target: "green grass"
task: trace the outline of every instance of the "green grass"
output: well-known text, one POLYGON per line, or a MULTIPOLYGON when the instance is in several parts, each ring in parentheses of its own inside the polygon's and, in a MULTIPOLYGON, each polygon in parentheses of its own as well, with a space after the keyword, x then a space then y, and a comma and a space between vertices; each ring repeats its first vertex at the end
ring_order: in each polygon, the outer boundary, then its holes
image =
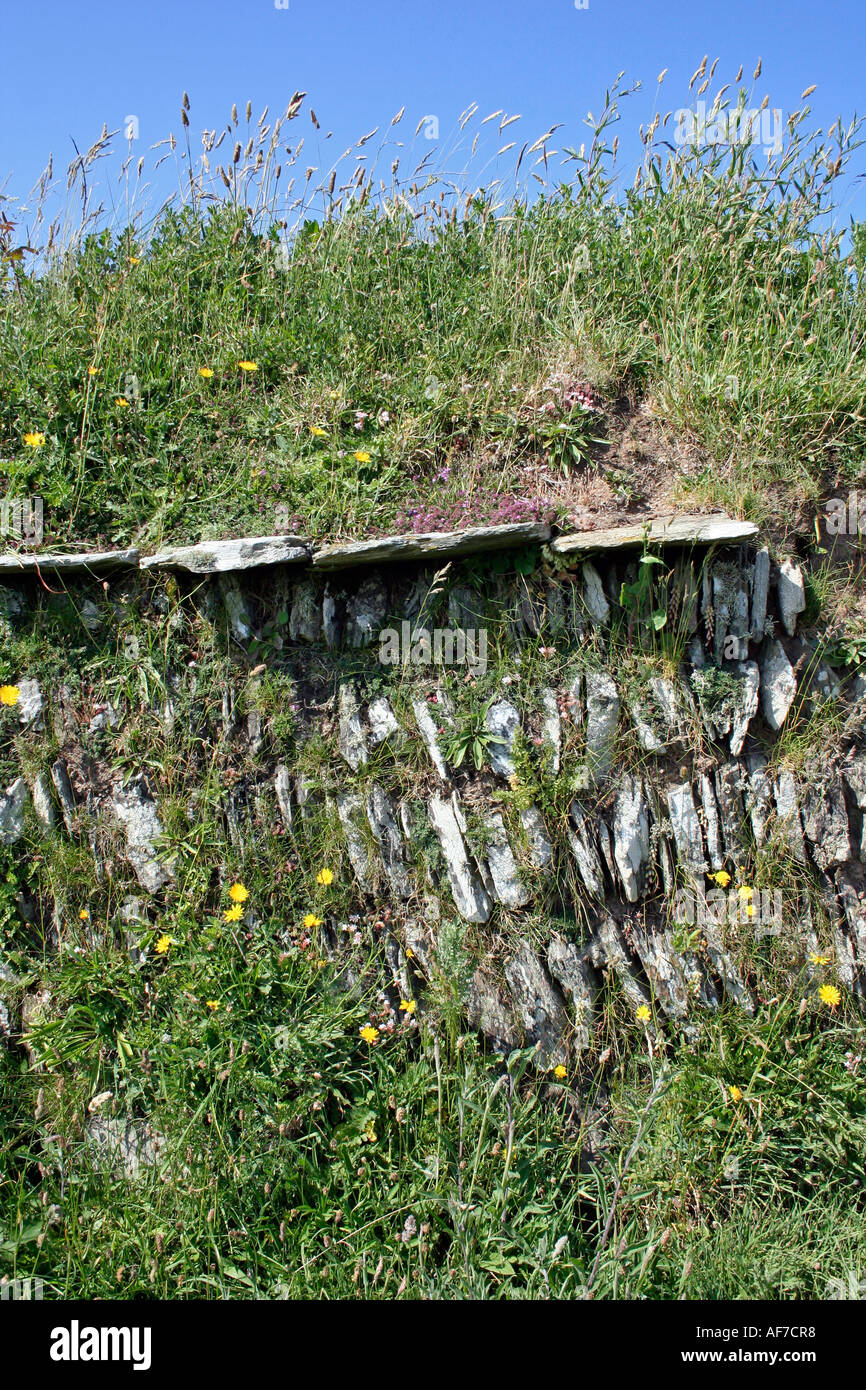
MULTIPOLYGON (((510 193, 475 188, 471 160, 455 184, 442 175, 395 172, 376 190, 391 147, 386 139, 359 186, 328 191, 329 173, 288 209, 283 191, 297 156, 286 158, 281 144, 295 129, 248 124, 249 155, 232 165, 231 146, 245 140, 242 117, 229 122, 223 165, 187 164, 187 201, 149 215, 139 207, 145 176, 128 173, 128 224, 107 227, 85 197, 87 173, 108 151, 101 141, 73 168, 63 235, 36 222, 27 232, 40 251, 35 261, 8 259, 24 228, 3 232, 6 274, 0 306, 0 455, 11 495, 42 494, 54 539, 143 543, 291 527, 319 537, 391 528, 410 506, 477 521, 515 513, 513 498, 530 500, 566 517, 573 513, 583 478, 605 468, 593 438, 608 438, 617 401, 646 407, 656 430, 694 442, 689 466, 658 465, 680 494, 779 520, 786 495, 799 503, 860 471, 866 432, 862 226, 832 229, 833 192, 859 142, 859 124, 825 133, 811 129, 808 106, 790 116, 783 150, 768 160, 739 146, 674 147, 660 109, 634 186, 627 188, 611 142, 626 94, 616 86, 595 126, 588 150, 548 159, 549 141, 527 155, 534 201, 512 180, 510 193), (597 389, 607 417, 588 415, 571 390, 582 383, 597 389), (44 445, 27 447, 25 434, 45 435, 44 445)), ((620 487, 635 492, 627 469, 619 468, 620 487)))
MULTIPOLYGON (((466 984, 480 952, 497 957, 518 944, 517 919, 501 913, 488 937, 456 921, 446 895, 433 975, 405 962, 417 1014, 401 1010, 380 944, 400 923, 391 908, 360 912, 334 810, 334 697, 340 679, 386 695, 407 729, 411 697, 433 684, 381 666, 372 652, 286 654, 284 592, 263 580, 254 678, 239 666, 220 617, 169 581, 138 576, 67 593, 34 584, 25 615, 3 623, 2 681, 36 675, 47 697, 45 733, 23 732, 9 709, 0 718, 0 785, 41 770, 74 741, 101 778, 145 770, 156 788, 176 883, 137 923, 122 912, 136 885, 103 823, 44 841, 31 823, 23 853, 0 852, 0 952, 16 980, 1 987, 14 1012, 23 995, 50 991, 12 1047, 0 1046, 0 1277, 43 1277, 48 1296, 100 1298, 816 1298, 863 1268, 864 1022, 849 998, 825 1007, 794 932, 762 939, 731 928, 725 943, 759 998, 754 1019, 732 1005, 695 1011, 696 1029, 641 1027, 614 976, 605 981, 588 1048, 563 1079, 537 1069, 526 1049, 499 1058, 465 1028, 466 984), (166 1143, 160 1163, 131 1180, 94 1163, 84 1129, 96 1113, 120 1122, 147 1117, 166 1143), (308 778, 312 796, 290 834, 242 797, 280 759, 308 778), (252 711, 262 719, 264 750, 254 757, 232 731, 252 711), (93 706, 110 699, 121 713, 117 731, 87 730, 93 706), (240 920, 224 920, 234 880, 250 889, 240 920), (233 795, 250 824, 240 845, 228 826, 233 795), (83 623, 83 597, 97 605, 100 628, 83 623), (88 831, 110 871, 96 877, 88 831), (68 708, 83 715, 72 735, 62 722, 68 708), (317 702, 311 737, 303 699, 317 702), (62 950, 51 943, 56 903, 62 950)), ((614 88, 584 151, 527 150, 523 173, 541 186, 478 187, 470 164, 456 185, 428 171, 391 171, 387 140, 352 189, 322 180, 287 206, 285 179, 304 180, 293 132, 232 118, 221 158, 209 136, 210 174, 184 154, 187 203, 147 215, 130 171, 125 225, 110 226, 77 197, 106 146, 100 141, 74 170, 64 231, 15 225, 0 234, 0 455, 8 494, 44 496, 48 542, 141 544, 282 528, 322 537, 536 514, 569 520, 666 496, 738 510, 784 532, 804 505, 860 476, 866 435, 862 226, 831 230, 833 194, 861 131, 811 132, 807 108, 791 117, 784 150, 768 162, 739 148, 673 149, 662 111, 637 179, 627 190, 612 142, 625 93, 614 88), (9 255, 26 238, 41 248, 34 264, 9 255), (650 453, 660 493, 638 465, 650 453)), ((489 668, 473 682, 439 671, 455 707, 456 748, 489 763, 482 717, 505 677, 528 734, 515 748, 516 780, 495 795, 519 856, 521 808, 538 804, 556 842, 556 875, 518 926, 520 940, 583 939, 586 901, 565 838, 585 742, 579 725, 563 722, 563 772, 551 779, 539 730, 543 694, 602 664, 615 668, 625 703, 681 660, 698 573, 647 556, 613 606, 610 650, 594 632, 570 645, 553 611, 518 653, 501 600, 503 577, 520 575, 529 601, 561 570, 550 553, 526 552, 447 565, 431 579, 423 621, 443 624, 454 588, 472 587, 489 637, 489 668)), ((848 671, 863 662, 858 580, 828 556, 809 575, 809 615, 827 624, 826 658, 848 671)), ((769 842, 742 865, 756 891, 782 888, 791 920, 810 910, 820 952, 834 956, 820 885, 770 830, 769 842)), ((849 736, 834 708, 802 700, 774 751, 775 763, 802 768, 849 736)), ((378 752, 354 779, 421 804, 430 764, 418 741, 378 752)), ((415 851, 436 879, 443 868, 437 838, 419 815, 415 851)), ((616 763, 642 772, 650 762, 623 718, 616 763)), ((700 768, 711 751, 700 727, 685 729, 682 758, 700 768)), ((487 833, 467 806, 470 842, 487 833)))
MULTIPOLYGON (((97 880, 87 834, 43 841, 33 825, 23 855, 6 849, 0 870, 0 952, 19 983, 2 989, 10 1005, 46 986, 51 997, 27 1019, 26 1045, 0 1049, 0 1276, 44 1278, 50 1296, 547 1298, 814 1297, 862 1265, 863 1057, 866 1029, 851 1000, 828 1010, 815 995, 822 972, 804 967, 796 941, 729 932, 727 945, 760 994, 754 1020, 729 1003, 716 1013, 699 1010, 697 1035, 663 1023, 664 1045, 652 1044, 614 980, 607 981, 588 1050, 561 1081, 519 1049, 506 1059, 485 1051, 464 1023, 466 981, 489 940, 451 918, 446 896, 437 965, 430 979, 411 961, 408 978, 424 1009, 415 1017, 399 1007, 380 949, 385 932, 402 926, 393 909, 359 910, 341 836, 321 794, 333 785, 333 734, 305 742, 291 707, 296 693, 292 665, 275 656, 258 685, 232 664, 226 631, 163 585, 142 575, 119 594, 112 622, 92 634, 79 621, 83 592, 69 598, 41 590, 6 640, 4 680, 29 663, 48 691, 47 734, 19 733, 11 710, 1 724, 4 767, 37 769, 55 754, 60 685, 82 712, 108 695, 122 714, 118 730, 77 736, 94 765, 121 773, 145 768, 155 783, 177 882, 140 923, 122 921, 121 906, 135 886, 103 824, 97 844, 112 871, 97 880), (221 690, 232 689, 236 719, 255 707, 263 720, 266 769, 278 755, 310 777, 315 799, 290 836, 255 815, 244 848, 226 834, 226 797, 257 771, 223 728, 221 690), (117 1122, 146 1117, 167 1142, 159 1165, 132 1180, 95 1165, 84 1134, 95 1108, 117 1122), (250 891, 241 920, 227 923, 228 885, 240 878, 250 891), (52 901, 61 919, 61 952, 50 947, 52 901), (170 679, 194 654, 198 666, 178 690, 170 679), (168 690, 176 705, 173 731, 160 721, 168 690), (346 945, 303 919, 312 912, 346 945), (371 1046, 359 1032, 371 1023, 381 1029, 371 1046), (165 956, 154 949, 161 934, 173 938, 165 956), (323 866, 334 869, 333 884, 316 882, 323 866)), ((562 688, 592 653, 560 647, 550 659, 526 644, 517 658, 495 634, 507 623, 493 596, 498 576, 474 572, 491 630, 491 666, 475 687, 451 681, 457 716, 474 721, 507 670, 521 675, 510 691, 529 723, 547 684, 562 688)), ((583 753, 579 731, 566 729, 563 773, 547 777, 544 749, 524 738, 516 754, 517 783, 500 797, 515 845, 518 808, 537 802, 559 845, 571 797, 568 775, 583 753)), ((788 920, 810 905, 820 948, 833 958, 816 883, 771 842, 743 868, 757 889, 783 887, 788 920)), ((579 941, 582 895, 561 845, 558 879, 520 928, 520 938, 544 945, 552 928, 579 941)), ((396 759, 385 751, 362 776, 418 800, 425 770, 412 750, 396 759)), ((303 677, 320 699, 346 674, 367 685, 369 653, 304 661, 303 677)), ((413 689, 402 671, 384 688, 401 710, 413 689)), ((498 922, 496 951, 518 945, 514 923, 498 922)), ((431 623, 448 600, 444 582, 430 603, 431 623)), ((418 851, 437 868, 433 839, 418 851)))

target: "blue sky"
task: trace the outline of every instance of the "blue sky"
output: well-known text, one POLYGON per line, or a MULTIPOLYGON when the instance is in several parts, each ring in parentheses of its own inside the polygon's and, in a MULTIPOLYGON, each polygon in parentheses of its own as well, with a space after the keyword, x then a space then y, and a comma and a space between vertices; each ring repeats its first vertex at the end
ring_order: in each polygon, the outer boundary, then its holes
MULTIPOLYGON (((181 92, 190 93, 192 132, 225 124, 232 102, 252 101, 254 120, 266 104, 274 115, 297 89, 306 91, 321 123, 319 142, 331 130, 334 136, 317 150, 306 109, 292 134, 305 134, 311 163, 325 163, 374 126, 384 127, 404 103, 407 115, 397 133, 409 141, 421 116, 436 115, 442 144, 448 145, 461 112, 474 100, 480 116, 500 108, 523 117, 507 135, 533 140, 557 121, 565 123, 552 147, 581 143, 587 110, 598 111, 606 88, 623 68, 628 81, 641 80, 644 88, 628 102, 620 130, 624 172, 630 184, 639 152, 637 123, 650 121, 656 106, 658 73, 669 68, 659 103, 662 111, 689 104, 688 80, 705 53, 719 60, 715 82, 732 80, 741 62, 749 81, 759 55, 764 63, 756 94, 786 114, 798 107, 804 87, 819 84, 811 100, 816 122, 828 126, 838 113, 850 121, 863 90, 866 38, 861 0, 783 0, 691 0, 589 0, 585 10, 568 0, 300 0, 278 9, 273 0, 135 0, 128 4, 113 0, 44 0, 5 7, 0 74, 4 102, 0 189, 23 200, 52 151, 57 174, 74 154, 72 139, 84 150, 106 125, 117 130, 131 114, 139 119, 135 156, 179 126, 181 92)), ((842 217, 866 217, 866 183, 850 181, 842 217)), ((114 188, 110 165, 99 170, 104 192, 114 188)))

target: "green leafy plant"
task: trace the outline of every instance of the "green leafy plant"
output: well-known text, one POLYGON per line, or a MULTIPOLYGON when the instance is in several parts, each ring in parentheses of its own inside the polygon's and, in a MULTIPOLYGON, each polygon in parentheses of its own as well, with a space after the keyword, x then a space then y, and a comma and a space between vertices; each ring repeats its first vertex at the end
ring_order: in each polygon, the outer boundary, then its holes
POLYGON ((505 745, 505 739, 486 728, 484 720, 493 701, 491 700, 478 712, 467 717, 460 728, 445 735, 443 739, 443 751, 447 760, 456 771, 469 756, 477 771, 482 769, 492 747, 505 745))
POLYGON ((577 405, 564 420, 546 420, 532 428, 531 437, 541 445, 545 452, 549 463, 567 475, 571 467, 581 468, 590 459, 592 446, 604 445, 608 440, 596 433, 598 426, 598 415, 594 412, 577 405))

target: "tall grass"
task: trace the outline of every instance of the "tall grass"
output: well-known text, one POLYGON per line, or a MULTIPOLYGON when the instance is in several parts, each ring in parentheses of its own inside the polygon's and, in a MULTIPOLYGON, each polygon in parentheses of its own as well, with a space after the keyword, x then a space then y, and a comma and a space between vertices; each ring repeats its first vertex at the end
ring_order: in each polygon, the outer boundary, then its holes
MULTIPOLYGON (((645 156, 630 187, 621 175, 615 130, 627 92, 618 80, 580 148, 552 148, 553 131, 530 143, 505 113, 495 113, 502 142, 493 166, 515 160, 508 178, 480 166, 478 136, 489 131, 472 107, 460 121, 458 151, 476 131, 461 171, 448 171, 457 151, 425 156, 405 174, 398 125, 370 133, 328 167, 315 164, 301 135, 303 93, 273 122, 234 110, 224 129, 205 131, 195 159, 185 97, 180 141, 172 136, 155 161, 176 160, 179 193, 150 213, 144 163, 129 153, 120 170, 125 195, 111 222, 94 202, 93 182, 112 145, 107 132, 70 167, 65 214, 46 227, 52 184, 46 169, 32 226, 20 227, 10 204, 1 243, 7 271, 0 313, 0 454, 9 492, 43 494, 53 535, 66 540, 156 541, 283 526, 323 535, 386 529, 407 504, 462 499, 479 520, 490 514, 493 494, 539 492, 567 515, 581 468, 551 469, 549 424, 578 427, 583 409, 551 382, 557 376, 596 387, 609 407, 624 396, 648 406, 651 418, 693 442, 697 463, 673 482, 701 499, 765 515, 785 493, 814 497, 831 478, 856 476, 864 443, 863 228, 833 225, 833 194, 860 142, 860 123, 814 131, 808 105, 788 117, 781 150, 733 145, 677 145, 671 111, 641 130, 645 156)), ((721 88, 709 113, 743 110, 757 97, 721 88)))

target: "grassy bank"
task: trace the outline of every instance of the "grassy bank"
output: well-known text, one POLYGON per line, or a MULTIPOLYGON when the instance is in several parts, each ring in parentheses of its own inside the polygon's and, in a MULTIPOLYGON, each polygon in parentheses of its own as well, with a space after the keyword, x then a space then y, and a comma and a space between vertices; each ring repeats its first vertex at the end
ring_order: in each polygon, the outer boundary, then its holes
MULTIPOLYGON (((616 86, 580 151, 500 136, 514 143, 515 179, 475 186, 471 160, 458 180, 430 171, 430 155, 413 171, 401 168, 400 124, 363 147, 374 152, 346 183, 339 161, 317 181, 302 178, 305 107, 296 100, 277 124, 234 113, 223 132, 205 131, 200 161, 181 145, 175 152, 186 200, 154 214, 140 211, 132 153, 126 163, 128 224, 104 229, 89 192, 108 144, 102 140, 74 167, 64 228, 16 225, 12 208, 1 241, 6 276, 0 314, 0 452, 10 495, 42 494, 50 535, 65 541, 157 542, 278 529, 328 536, 514 516, 543 508, 580 525, 611 513, 638 515, 675 497, 777 519, 860 472, 866 432, 862 227, 831 229, 832 195, 859 143, 859 125, 824 134, 810 129, 808 104, 788 119, 782 149, 766 157, 762 146, 676 144, 675 119, 660 103, 636 177, 616 160, 621 94, 616 86)), ((711 111, 757 105, 757 88, 723 90, 711 111)))
MULTIPOLYGON (((249 651, 230 637, 217 594, 149 573, 32 584, 1 609, 0 787, 66 760, 79 804, 74 825, 44 836, 29 809, 23 840, 0 849, 0 992, 16 1022, 11 1042, 0 1038, 0 1278, 43 1278, 47 1298, 816 1298, 863 1275, 864 1021, 854 998, 833 986, 833 883, 773 837, 744 851, 741 874, 758 890, 784 888, 789 931, 761 939, 737 929, 728 945, 756 1000, 754 1016, 728 998, 679 1018, 643 1005, 606 969, 588 1043, 557 1069, 522 1047, 500 1057, 466 1023, 467 986, 477 960, 561 936, 580 945, 596 911, 569 856, 570 806, 581 785, 585 730, 564 720, 562 773, 551 772, 541 724, 550 687, 564 696, 586 670, 613 670, 624 705, 655 675, 675 676, 690 633, 683 593, 702 581, 648 554, 620 590, 607 636, 541 629, 515 654, 513 613, 494 608, 516 575, 529 609, 569 578, 546 551, 446 564, 429 585, 430 621, 450 622, 449 598, 467 584, 489 601, 490 667, 475 680, 442 676, 458 713, 446 756, 489 763, 486 709, 505 688, 524 721, 511 780, 479 779, 520 845, 520 811, 540 806, 556 841, 559 866, 529 913, 497 912, 488 936, 459 921, 445 892, 432 967, 406 952, 407 999, 397 999, 382 949, 402 910, 358 895, 332 797, 350 780, 336 749, 340 679, 389 698, 403 728, 413 729, 411 698, 438 683, 384 670, 373 651, 291 646, 281 576, 251 579, 258 619, 249 651), (160 848, 176 877, 146 899, 118 828, 96 813, 113 779, 141 774, 159 791, 160 848), (272 797, 276 762, 307 776, 312 794, 288 829, 272 797), (45 696, 44 728, 22 725, 7 683, 36 678, 45 696), (126 1166, 97 1147, 109 1124, 125 1127, 126 1166)), ((722 506, 763 522, 772 539, 797 530, 815 649, 797 664, 802 688, 780 738, 766 744, 770 770, 816 776, 863 734, 847 698, 818 701, 806 687, 810 667, 825 659, 849 689, 865 658, 860 553, 823 551, 810 526, 817 500, 862 478, 866 426, 862 226, 831 231, 832 200, 859 142, 859 126, 822 136, 804 109, 790 117, 782 150, 679 146, 661 106, 639 172, 620 176, 615 131, 625 93, 616 87, 580 151, 516 139, 508 187, 402 167, 397 124, 347 153, 379 150, 347 183, 337 165, 306 177, 300 97, 277 125, 242 113, 203 138, 205 164, 177 146, 185 201, 140 215, 132 156, 125 224, 106 229, 89 193, 105 140, 74 166, 65 229, 23 224, 10 205, 0 228, 0 454, 6 495, 45 498, 46 543, 140 545, 283 529, 323 538, 543 516, 586 527, 671 506, 722 506)), ((418 735, 364 763, 352 783, 411 801, 440 786, 418 735)), ((694 718, 664 774, 688 780, 729 755, 694 718)), ((622 712, 614 772, 650 776, 654 762, 622 712)), ((467 842, 483 845, 483 800, 467 801, 467 842)), ((418 882, 439 845, 425 820, 418 882)), ((717 109, 760 103, 734 84, 717 109)), ((734 676, 709 665, 721 699, 734 676)), ((686 931, 675 950, 705 950, 686 931)))

